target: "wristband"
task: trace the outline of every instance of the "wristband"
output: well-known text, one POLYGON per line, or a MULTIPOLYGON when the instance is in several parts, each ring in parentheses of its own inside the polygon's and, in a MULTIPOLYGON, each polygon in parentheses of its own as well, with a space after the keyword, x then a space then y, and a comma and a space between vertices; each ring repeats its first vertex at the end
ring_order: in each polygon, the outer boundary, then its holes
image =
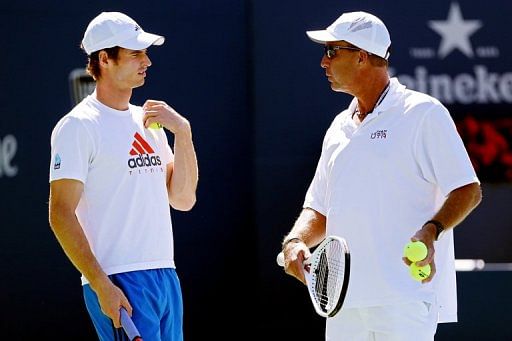
POLYGON ((435 225, 436 229, 436 234, 435 238, 436 242, 438 240, 440 235, 445 229, 444 225, 440 222, 436 220, 428 220, 424 225, 424 226, 430 223, 434 225, 435 225))

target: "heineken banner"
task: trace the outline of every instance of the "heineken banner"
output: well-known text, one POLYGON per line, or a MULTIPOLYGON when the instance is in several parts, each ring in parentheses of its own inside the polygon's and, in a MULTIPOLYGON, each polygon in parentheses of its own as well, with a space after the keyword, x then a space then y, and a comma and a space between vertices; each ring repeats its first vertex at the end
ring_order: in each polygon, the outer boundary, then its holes
POLYGON ((401 44, 402 38, 406 45, 402 47, 398 46, 404 55, 398 57, 400 62, 392 66, 391 71, 407 87, 428 93, 437 98, 447 106, 455 120, 480 179, 485 182, 512 182, 512 63, 510 59, 510 47, 505 37, 506 28, 504 20, 497 17, 500 11, 511 13, 502 7, 498 10, 492 5, 479 9, 482 4, 477 7, 465 2, 452 2, 437 6, 435 11, 429 11, 424 20, 418 20, 416 27, 407 32, 398 32, 397 42, 401 44))

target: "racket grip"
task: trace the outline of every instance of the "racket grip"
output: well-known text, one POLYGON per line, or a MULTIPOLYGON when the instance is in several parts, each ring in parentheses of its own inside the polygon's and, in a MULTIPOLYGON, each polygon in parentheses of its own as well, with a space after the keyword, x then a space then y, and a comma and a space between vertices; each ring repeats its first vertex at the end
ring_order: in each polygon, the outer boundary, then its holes
POLYGON ((129 315, 125 308, 122 307, 120 310, 120 316, 121 324, 130 341, 141 341, 143 340, 138 330, 129 315))

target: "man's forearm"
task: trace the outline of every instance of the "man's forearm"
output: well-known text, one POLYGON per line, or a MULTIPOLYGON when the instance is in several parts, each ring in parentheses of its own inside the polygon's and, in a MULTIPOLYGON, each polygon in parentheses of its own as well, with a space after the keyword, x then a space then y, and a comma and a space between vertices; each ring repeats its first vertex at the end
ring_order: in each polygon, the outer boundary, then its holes
POLYGON ((317 245, 325 238, 326 224, 326 220, 325 216, 314 210, 309 208, 304 208, 295 222, 293 227, 289 234, 285 237, 284 241, 290 238, 298 238, 301 240, 310 248, 317 245))
POLYGON ((182 210, 188 210, 192 208, 196 200, 196 191, 198 180, 198 170, 197 159, 192 139, 191 130, 175 135, 174 152, 174 164, 171 178, 168 187, 170 204, 175 208, 182 210))
POLYGON ((469 214, 481 201, 481 192, 480 187, 476 182, 462 187, 461 187, 451 192, 443 205, 433 218, 443 223, 446 228, 452 228, 456 226, 466 218, 469 214))
POLYGON ((108 279, 90 248, 88 241, 75 215, 70 213, 69 214, 52 212, 50 215, 50 224, 55 235, 65 253, 77 270, 85 276, 93 289, 98 286, 102 285, 103 282, 108 279))
MULTIPOLYGON (((445 231, 453 228, 463 221, 481 201, 482 197, 480 185, 476 183, 472 183, 456 189, 451 192, 440 209, 432 218, 432 220, 436 220, 442 224, 445 231)), ((435 240, 437 235, 436 226, 433 224, 426 224, 422 229, 428 231, 432 239, 435 240)))

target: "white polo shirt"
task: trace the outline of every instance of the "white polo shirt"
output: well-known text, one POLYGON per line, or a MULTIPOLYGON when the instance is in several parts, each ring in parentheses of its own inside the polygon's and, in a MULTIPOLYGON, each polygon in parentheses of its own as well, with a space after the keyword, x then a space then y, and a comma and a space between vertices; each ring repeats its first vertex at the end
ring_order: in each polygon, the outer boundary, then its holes
MULTIPOLYGON (((98 101, 95 92, 80 103, 56 124, 51 137, 51 152, 50 181, 61 179, 75 179, 84 183, 84 189, 76 210, 76 214, 95 256, 105 272, 109 275, 128 271, 175 267, 172 228, 166 181, 166 166, 174 158, 163 129, 144 129, 142 107, 130 105, 128 110, 120 111, 108 107, 98 101)), ((88 283, 87 279, 82 275, 82 283, 88 283)))
POLYGON ((327 217, 327 235, 339 235, 346 239, 351 252, 351 279, 344 307, 363 307, 385 305, 406 302, 413 300, 422 300, 440 305, 440 322, 457 321, 457 304, 454 260, 453 235, 451 230, 435 243, 437 272, 432 282, 425 284, 412 280, 402 259, 403 248, 417 230, 435 214, 451 191, 461 186, 478 181, 465 148, 448 111, 439 101, 425 94, 406 89, 396 78, 391 78, 389 91, 382 101, 358 127, 352 119, 357 103, 355 98, 347 109, 336 117, 327 131, 323 143, 321 156, 314 177, 306 195, 304 207, 312 208, 327 217))

